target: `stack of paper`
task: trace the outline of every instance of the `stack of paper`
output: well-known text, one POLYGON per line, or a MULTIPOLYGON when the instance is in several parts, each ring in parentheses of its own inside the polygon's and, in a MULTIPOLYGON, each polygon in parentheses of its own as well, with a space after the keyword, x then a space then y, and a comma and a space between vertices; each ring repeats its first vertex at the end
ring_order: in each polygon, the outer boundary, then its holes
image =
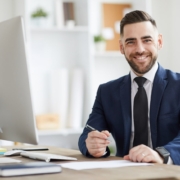
POLYGON ((154 165, 151 163, 138 163, 125 160, 115 160, 111 161, 99 161, 91 162, 93 161, 80 162, 64 163, 60 164, 62 167, 76 170, 92 169, 101 168, 113 168, 129 166, 141 166, 154 165))

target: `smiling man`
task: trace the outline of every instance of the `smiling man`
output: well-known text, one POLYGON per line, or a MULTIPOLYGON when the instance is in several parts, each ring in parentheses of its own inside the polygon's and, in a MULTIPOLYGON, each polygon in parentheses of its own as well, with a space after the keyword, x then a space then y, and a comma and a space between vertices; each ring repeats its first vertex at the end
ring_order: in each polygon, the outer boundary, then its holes
POLYGON ((88 157, 107 157, 110 153, 108 146, 110 142, 108 139, 111 133, 115 141, 117 149, 117 153, 116 155, 135 162, 146 162, 175 164, 180 165, 180 74, 167 70, 166 70, 157 63, 158 52, 162 47, 163 42, 162 37, 158 32, 155 20, 148 14, 142 11, 133 11, 125 15, 126 16, 121 20, 120 31, 121 38, 119 42, 121 52, 125 57, 130 66, 131 69, 129 74, 120 78, 101 85, 99 87, 93 108, 88 120, 86 123, 96 129, 96 131, 89 131, 86 127, 79 139, 79 146, 81 153, 88 157))

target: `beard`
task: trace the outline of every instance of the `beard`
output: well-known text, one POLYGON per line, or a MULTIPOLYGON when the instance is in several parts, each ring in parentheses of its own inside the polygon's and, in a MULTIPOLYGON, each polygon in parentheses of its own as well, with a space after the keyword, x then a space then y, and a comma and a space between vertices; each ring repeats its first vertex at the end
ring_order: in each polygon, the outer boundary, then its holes
MULTIPOLYGON (((130 66, 134 71, 135 72, 139 74, 144 74, 146 73, 152 68, 156 61, 157 57, 157 55, 153 56, 152 55, 152 54, 147 55, 152 58, 151 59, 147 65, 143 68, 141 68, 137 65, 139 64, 137 64, 132 60, 128 59, 126 55, 125 56, 126 59, 130 66)), ((136 53, 135 55, 142 55, 142 56, 145 54, 141 53, 143 54, 136 53)), ((132 55, 131 55, 130 58, 134 56, 132 55)))

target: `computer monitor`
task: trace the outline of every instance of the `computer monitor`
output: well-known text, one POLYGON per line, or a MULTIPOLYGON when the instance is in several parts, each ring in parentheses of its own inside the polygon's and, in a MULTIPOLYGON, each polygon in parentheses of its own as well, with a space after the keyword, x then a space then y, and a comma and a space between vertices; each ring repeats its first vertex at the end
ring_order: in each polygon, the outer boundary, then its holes
POLYGON ((38 138, 36 130, 36 126, 33 112, 31 96, 30 88, 28 71, 26 55, 25 44, 24 26, 22 17, 16 17, 9 20, 0 23, 0 140, 6 140, 31 144, 38 144, 38 138))

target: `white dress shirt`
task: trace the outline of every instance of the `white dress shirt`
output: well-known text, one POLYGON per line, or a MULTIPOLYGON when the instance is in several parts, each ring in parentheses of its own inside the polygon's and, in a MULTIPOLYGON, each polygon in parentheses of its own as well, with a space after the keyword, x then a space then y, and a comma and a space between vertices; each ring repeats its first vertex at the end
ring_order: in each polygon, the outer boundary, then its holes
MULTIPOLYGON (((147 95, 148 103, 148 146, 152 148, 152 143, 150 127, 150 106, 151 96, 153 85, 154 78, 157 70, 158 68, 158 64, 156 61, 155 63, 151 69, 151 70, 144 74, 143 77, 145 77, 147 79, 143 86, 144 86, 147 95)), ((133 112, 134 98, 138 90, 138 86, 136 82, 134 80, 135 76, 136 78, 137 76, 131 69, 130 73, 131 77, 131 103, 132 121, 132 127, 131 131, 132 131, 131 135, 130 150, 133 146, 134 134, 134 121, 133 112)), ((169 157, 168 164, 173 164, 171 157, 170 159, 169 157)))

